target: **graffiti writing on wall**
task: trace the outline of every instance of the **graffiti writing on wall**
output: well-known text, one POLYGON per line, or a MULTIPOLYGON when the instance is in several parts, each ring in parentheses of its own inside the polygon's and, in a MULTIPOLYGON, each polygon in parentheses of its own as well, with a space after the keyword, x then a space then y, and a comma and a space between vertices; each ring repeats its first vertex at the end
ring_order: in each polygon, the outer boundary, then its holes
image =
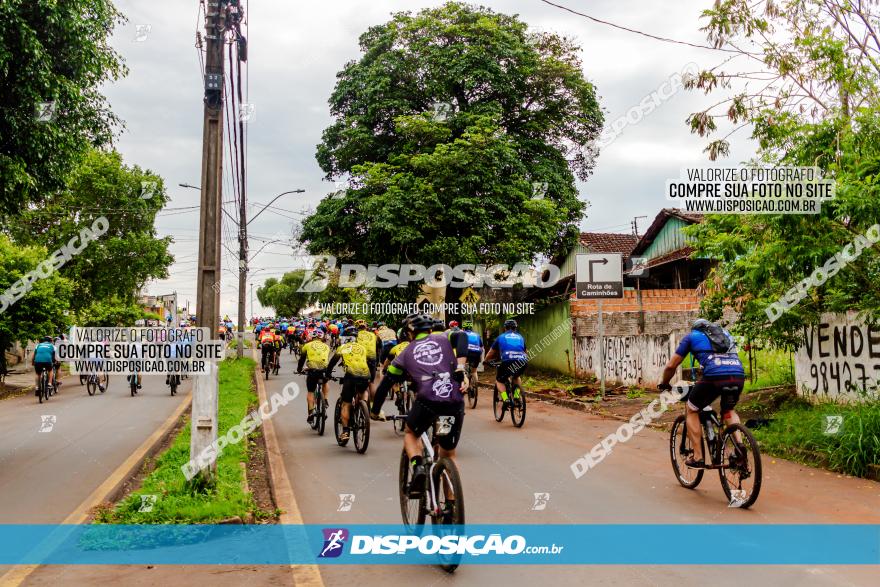
POLYGON ((796 379, 799 389, 806 395, 828 395, 853 399, 858 397, 860 392, 875 392, 880 374, 880 327, 866 324, 856 320, 854 316, 824 315, 819 325, 805 329, 805 344, 798 349, 796 356, 796 379))
MULTIPOLYGON (((668 336, 644 335, 634 336, 604 336, 604 368, 606 380, 626 385, 648 384, 659 381, 663 370, 670 357, 670 345, 668 336)), ((598 337, 586 336, 576 338, 576 361, 577 371, 581 374, 599 375, 600 354, 598 344, 598 337)))

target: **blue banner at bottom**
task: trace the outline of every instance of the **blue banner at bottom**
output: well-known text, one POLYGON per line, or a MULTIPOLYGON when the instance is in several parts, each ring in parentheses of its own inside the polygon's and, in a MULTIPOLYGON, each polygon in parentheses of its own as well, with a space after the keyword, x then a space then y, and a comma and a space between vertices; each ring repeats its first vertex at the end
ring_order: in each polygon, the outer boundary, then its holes
POLYGON ((354 525, 0 525, 0 565, 25 564, 83 564, 94 565, 145 564, 159 565, 396 564, 689 565, 880 565, 880 525, 643 525, 631 524, 577 525, 487 525, 406 527, 399 525, 354 525))

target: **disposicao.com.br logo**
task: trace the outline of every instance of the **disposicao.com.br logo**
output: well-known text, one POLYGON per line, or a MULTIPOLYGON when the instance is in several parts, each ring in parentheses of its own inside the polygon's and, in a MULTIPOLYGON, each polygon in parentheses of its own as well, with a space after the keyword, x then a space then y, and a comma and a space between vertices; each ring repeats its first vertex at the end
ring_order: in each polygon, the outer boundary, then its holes
MULTIPOLYGON (((522 535, 511 535, 504 537, 500 534, 489 534, 463 535, 465 534, 423 535, 388 534, 390 535, 350 535, 349 555, 464 555, 468 556, 495 555, 552 555, 561 553, 564 547, 555 544, 544 546, 529 546, 522 535)), ((318 558, 339 557, 349 536, 348 529, 323 529, 323 545, 318 558)))

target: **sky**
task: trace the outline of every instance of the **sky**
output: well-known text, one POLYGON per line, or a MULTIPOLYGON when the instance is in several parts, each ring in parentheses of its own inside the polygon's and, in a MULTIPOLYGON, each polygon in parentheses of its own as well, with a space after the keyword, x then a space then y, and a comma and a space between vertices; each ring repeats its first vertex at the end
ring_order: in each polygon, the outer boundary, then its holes
MULTIPOLYGON (((254 1, 247 14, 249 45, 247 97, 255 112, 248 124, 248 200, 253 203, 249 217, 281 192, 302 188, 306 192, 284 196, 249 226, 252 253, 269 241, 289 234, 294 223, 335 187, 324 180, 314 155, 323 130, 332 122, 327 104, 337 73, 347 61, 359 58, 358 37, 370 26, 387 21, 391 13, 441 5, 443 1, 404 1, 396 0, 297 2, 290 0, 254 1)), ((667 98, 644 117, 631 116, 621 132, 601 150, 593 176, 578 185, 581 199, 590 203, 581 230, 599 232, 631 232, 631 222, 636 216, 642 233, 662 207, 670 207, 663 194, 666 180, 678 177, 681 167, 710 165, 703 150, 708 140, 691 134, 685 123, 687 115, 713 104, 719 97, 662 86, 692 63, 702 67, 716 66, 726 56, 714 51, 654 40, 591 21, 537 0, 484 0, 480 3, 498 12, 517 14, 535 31, 551 31, 573 37, 580 46, 584 74, 595 86, 606 117, 606 130, 659 88, 667 98)), ((127 125, 115 144, 127 163, 152 170, 164 178, 172 208, 199 205, 199 191, 180 187, 180 183, 200 185, 203 93, 195 35, 199 21, 197 0, 116 0, 116 6, 129 20, 115 30, 111 43, 127 64, 129 75, 103 88, 113 110, 127 125)), ((706 44, 699 15, 712 0, 651 1, 647 0, 553 0, 575 10, 634 29, 695 44, 706 44)), ((172 252, 176 259, 168 279, 147 284, 148 294, 177 293, 180 306, 195 306, 199 211, 170 211, 157 216, 158 234, 173 236, 172 252)), ((288 245, 268 244, 251 264, 250 282, 255 290, 266 279, 301 265, 288 245)), ((237 258, 224 250, 221 302, 222 313, 236 316, 237 258)), ((734 165, 753 156, 755 144, 742 132, 732 138, 731 155, 723 164, 734 165)), ((223 232, 230 249, 236 251, 235 228, 226 225, 223 232)), ((253 314, 263 311, 253 294, 253 314)))

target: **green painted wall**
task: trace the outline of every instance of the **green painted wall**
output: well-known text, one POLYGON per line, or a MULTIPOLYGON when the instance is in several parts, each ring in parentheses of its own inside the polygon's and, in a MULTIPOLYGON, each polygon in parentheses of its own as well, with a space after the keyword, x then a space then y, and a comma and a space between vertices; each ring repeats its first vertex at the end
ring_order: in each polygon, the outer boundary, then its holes
POLYGON ((572 372, 574 358, 572 346, 570 311, 570 305, 568 301, 564 301, 545 308, 533 315, 516 317, 520 332, 525 338, 530 353, 543 341, 542 350, 529 358, 529 365, 545 370, 567 374, 572 372))

